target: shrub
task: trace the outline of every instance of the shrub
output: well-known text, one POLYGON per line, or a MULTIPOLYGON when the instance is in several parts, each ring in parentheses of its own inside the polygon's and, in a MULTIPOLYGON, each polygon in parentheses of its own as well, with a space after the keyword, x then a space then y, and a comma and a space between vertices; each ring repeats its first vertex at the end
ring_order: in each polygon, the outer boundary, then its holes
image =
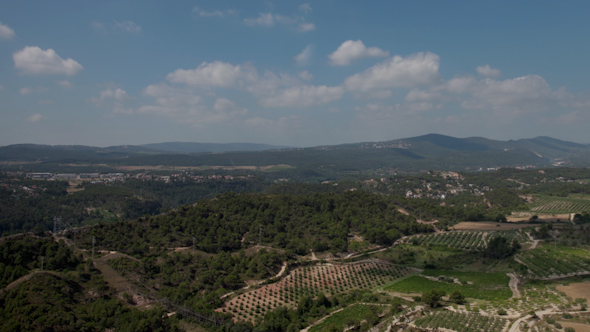
POLYGON ((500 309, 497 311, 498 315, 505 316, 503 315, 507 315, 507 313, 504 309, 500 309))

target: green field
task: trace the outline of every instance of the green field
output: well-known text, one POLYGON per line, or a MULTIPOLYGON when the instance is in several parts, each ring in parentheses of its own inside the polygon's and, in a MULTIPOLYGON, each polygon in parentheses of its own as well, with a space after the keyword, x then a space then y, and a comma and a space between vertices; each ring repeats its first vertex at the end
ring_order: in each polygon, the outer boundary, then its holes
POLYGON ((578 213, 590 211, 590 199, 567 197, 543 196, 536 196, 532 203, 528 204, 530 211, 544 213, 578 213))
POLYGON ((495 236, 503 236, 509 240, 516 239, 522 242, 523 241, 522 232, 515 230, 509 231, 455 231, 440 233, 433 233, 429 234, 412 236, 405 242, 414 243, 418 245, 437 246, 468 250, 474 250, 478 251, 484 249, 491 238, 495 236))
POLYGON ((587 250, 559 247, 555 250, 549 243, 533 250, 522 253, 516 256, 518 260, 526 265, 528 269, 530 277, 537 278, 546 278, 555 275, 565 275, 573 273, 577 273, 590 271, 590 255, 587 250))
POLYGON ((508 286, 509 281, 509 277, 501 273, 460 272, 436 270, 425 270, 423 275, 437 277, 442 275, 459 279, 461 284, 454 283, 451 281, 434 281, 421 276, 412 276, 401 280, 383 288, 388 291, 404 293, 423 293, 432 290, 441 290, 449 294, 456 290, 458 290, 467 297, 493 301, 509 299, 512 295, 512 293, 508 286))
POLYGON ((416 326, 424 328, 444 328, 460 332, 473 332, 478 331, 501 332, 509 320, 492 316, 484 316, 477 314, 470 314, 451 312, 436 312, 419 319, 415 322, 416 326))
POLYGON ((346 328, 353 325, 359 325, 361 321, 365 320, 369 323, 372 319, 374 322, 382 312, 390 308, 386 306, 364 305, 357 304, 359 305, 352 305, 339 312, 336 313, 326 319, 321 323, 309 329, 309 332, 316 332, 329 330, 342 331, 346 328))

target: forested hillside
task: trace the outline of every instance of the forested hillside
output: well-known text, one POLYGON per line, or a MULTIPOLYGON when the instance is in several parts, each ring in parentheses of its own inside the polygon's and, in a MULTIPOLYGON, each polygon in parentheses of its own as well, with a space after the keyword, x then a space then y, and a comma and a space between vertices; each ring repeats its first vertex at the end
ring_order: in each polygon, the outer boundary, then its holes
POLYGON ((415 218, 400 213, 388 197, 359 191, 350 192, 308 195, 309 196, 245 194, 226 193, 218 196, 214 199, 201 201, 192 206, 184 206, 165 215, 138 219, 133 221, 104 224, 93 228, 81 237, 80 244, 89 243, 91 236, 96 236, 99 246, 108 249, 122 250, 132 254, 148 251, 150 247, 190 246, 194 236, 198 249, 213 253, 238 250, 245 247, 250 242, 258 243, 259 227, 262 231, 262 244, 271 244, 275 247, 288 249, 297 254, 304 254, 311 248, 317 251, 333 250, 339 252, 347 250, 349 234, 356 233, 372 243, 383 245, 390 245, 402 236, 432 230, 431 226, 416 223, 415 218))

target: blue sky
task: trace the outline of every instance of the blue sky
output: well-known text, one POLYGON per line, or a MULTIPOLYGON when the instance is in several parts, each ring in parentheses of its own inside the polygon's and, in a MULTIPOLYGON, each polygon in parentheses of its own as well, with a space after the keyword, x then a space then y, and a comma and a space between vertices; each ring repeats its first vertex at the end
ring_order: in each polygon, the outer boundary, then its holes
POLYGON ((590 3, 586 1, 186 1, 141 1, 17 1, 0 3, 0 145, 21 143, 97 145, 101 146, 179 141, 228 143, 245 142, 303 146, 386 140, 436 133, 459 137, 480 136, 501 140, 547 136, 590 144, 587 127, 590 121, 590 68, 587 64, 590 51, 590 3))

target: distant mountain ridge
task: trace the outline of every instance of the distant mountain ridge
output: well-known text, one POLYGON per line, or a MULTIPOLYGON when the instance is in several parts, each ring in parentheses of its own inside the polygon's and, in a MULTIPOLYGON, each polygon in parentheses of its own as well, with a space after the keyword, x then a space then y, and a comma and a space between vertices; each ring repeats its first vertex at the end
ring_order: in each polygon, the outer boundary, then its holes
POLYGON ((215 153, 226 152, 249 151, 258 151, 293 148, 290 146, 278 146, 267 144, 245 143, 204 143, 182 142, 165 142, 163 143, 145 144, 139 146, 146 148, 160 151, 184 153, 205 153, 210 152, 215 153))
POLYGON ((414 172, 431 169, 461 171, 471 171, 502 167, 540 167, 563 166, 590 167, 590 145, 582 144, 541 136, 535 138, 503 141, 477 137, 459 138, 437 134, 429 134, 421 136, 386 141, 297 148, 264 144, 239 143, 225 144, 176 142, 149 144, 136 146, 125 145, 102 148, 75 145, 69 146, 55 146, 28 144, 23 144, 0 147, 0 162, 15 161, 61 164, 80 163, 96 163, 107 164, 113 167, 122 166, 162 165, 179 166, 249 166, 288 165, 301 169, 324 172, 355 173, 378 169, 389 172, 414 172))

